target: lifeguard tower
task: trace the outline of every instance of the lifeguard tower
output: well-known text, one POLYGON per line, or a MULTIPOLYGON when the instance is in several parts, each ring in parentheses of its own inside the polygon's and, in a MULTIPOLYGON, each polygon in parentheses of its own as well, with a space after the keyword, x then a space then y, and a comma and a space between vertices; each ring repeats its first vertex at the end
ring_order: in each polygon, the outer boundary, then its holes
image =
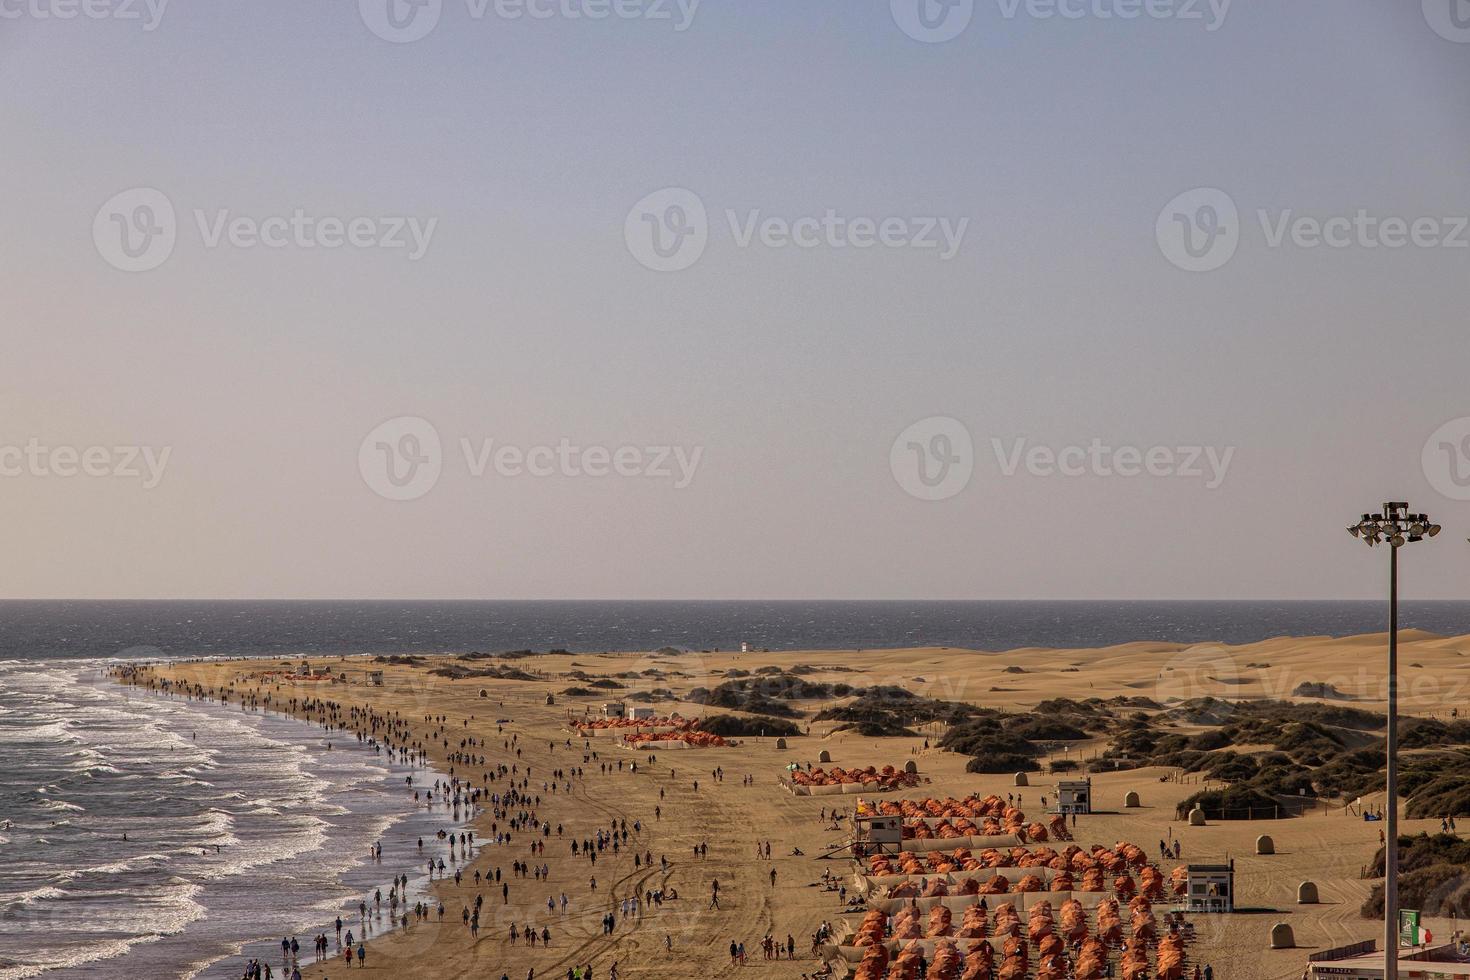
POLYGON ((1188 864, 1187 872, 1186 910, 1192 912, 1229 913, 1234 911, 1233 897, 1234 859, 1224 864, 1188 864))
POLYGON ((1061 780, 1055 786, 1056 800, 1056 807, 1054 812, 1065 815, 1074 814, 1092 814, 1092 786, 1090 778, 1082 780, 1061 780))
POLYGON ((852 840, 851 848, 854 857, 860 858, 871 854, 898 854, 902 849, 902 817, 897 815, 880 815, 861 805, 854 810, 850 829, 852 840))

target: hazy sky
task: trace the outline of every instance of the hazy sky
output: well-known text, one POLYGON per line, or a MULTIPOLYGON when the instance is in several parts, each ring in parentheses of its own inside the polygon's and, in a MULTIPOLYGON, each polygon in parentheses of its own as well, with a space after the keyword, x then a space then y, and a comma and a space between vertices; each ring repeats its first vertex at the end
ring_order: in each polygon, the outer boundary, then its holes
POLYGON ((0 391, 0 595, 12 597, 1356 597, 1382 594, 1387 560, 1351 542, 1342 527, 1388 497, 1431 511, 1448 533, 1406 555, 1406 596, 1470 597, 1470 481, 1470 270, 1470 1, 1240 0, 1223 9, 1204 0, 979 0, 951 8, 926 0, 629 0, 450 0, 386 12, 386 0, 171 2, 157 18, 143 0, 86 0, 96 17, 59 18, 83 0, 0 0, 4 384, 0 391))

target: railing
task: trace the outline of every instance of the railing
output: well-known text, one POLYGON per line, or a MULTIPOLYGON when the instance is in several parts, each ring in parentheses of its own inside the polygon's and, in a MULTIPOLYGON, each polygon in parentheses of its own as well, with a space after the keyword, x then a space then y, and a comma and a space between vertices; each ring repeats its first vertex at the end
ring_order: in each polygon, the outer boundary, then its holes
POLYGON ((1364 941, 1315 953, 1309 954, 1309 962, 1326 962, 1350 958, 1374 952, 1376 948, 1376 940, 1364 941))

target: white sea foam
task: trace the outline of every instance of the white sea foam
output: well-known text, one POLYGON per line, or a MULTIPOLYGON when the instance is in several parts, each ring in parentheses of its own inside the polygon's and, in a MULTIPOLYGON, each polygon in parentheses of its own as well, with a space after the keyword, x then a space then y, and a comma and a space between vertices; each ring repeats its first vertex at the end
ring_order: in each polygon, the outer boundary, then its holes
POLYGON ((92 666, 0 661, 0 739, 28 744, 26 770, 35 773, 15 802, 0 771, 0 810, 16 817, 15 828, 43 834, 22 894, 0 892, 0 909, 23 900, 27 915, 45 916, 48 927, 18 948, 0 933, 0 980, 18 980, 57 970, 64 977, 97 975, 96 961, 126 957, 105 969, 118 975, 187 975, 239 949, 239 937, 297 929, 303 909, 340 910, 345 894, 334 884, 337 875, 360 864, 361 838, 378 838, 408 811, 377 813, 391 799, 375 789, 393 768, 367 752, 322 752, 320 734, 302 724, 236 708, 130 692, 114 686, 92 666), (287 880, 272 871, 270 889, 261 889, 258 869, 307 856, 287 880), (206 911, 216 893, 240 921, 211 919, 206 911), (348 793, 375 811, 366 821, 354 819, 348 793), (52 753, 33 748, 38 730, 47 732, 52 753), (53 949, 35 941, 37 935, 59 937, 53 949))

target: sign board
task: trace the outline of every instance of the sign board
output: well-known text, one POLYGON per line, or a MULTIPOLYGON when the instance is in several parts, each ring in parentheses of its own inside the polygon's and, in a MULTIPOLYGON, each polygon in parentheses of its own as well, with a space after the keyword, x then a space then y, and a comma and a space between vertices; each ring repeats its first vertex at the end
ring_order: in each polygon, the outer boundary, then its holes
POLYGON ((1400 947, 1415 946, 1419 944, 1419 929, 1421 917, 1421 910, 1407 909, 1400 909, 1399 914, 1399 943, 1400 947))

